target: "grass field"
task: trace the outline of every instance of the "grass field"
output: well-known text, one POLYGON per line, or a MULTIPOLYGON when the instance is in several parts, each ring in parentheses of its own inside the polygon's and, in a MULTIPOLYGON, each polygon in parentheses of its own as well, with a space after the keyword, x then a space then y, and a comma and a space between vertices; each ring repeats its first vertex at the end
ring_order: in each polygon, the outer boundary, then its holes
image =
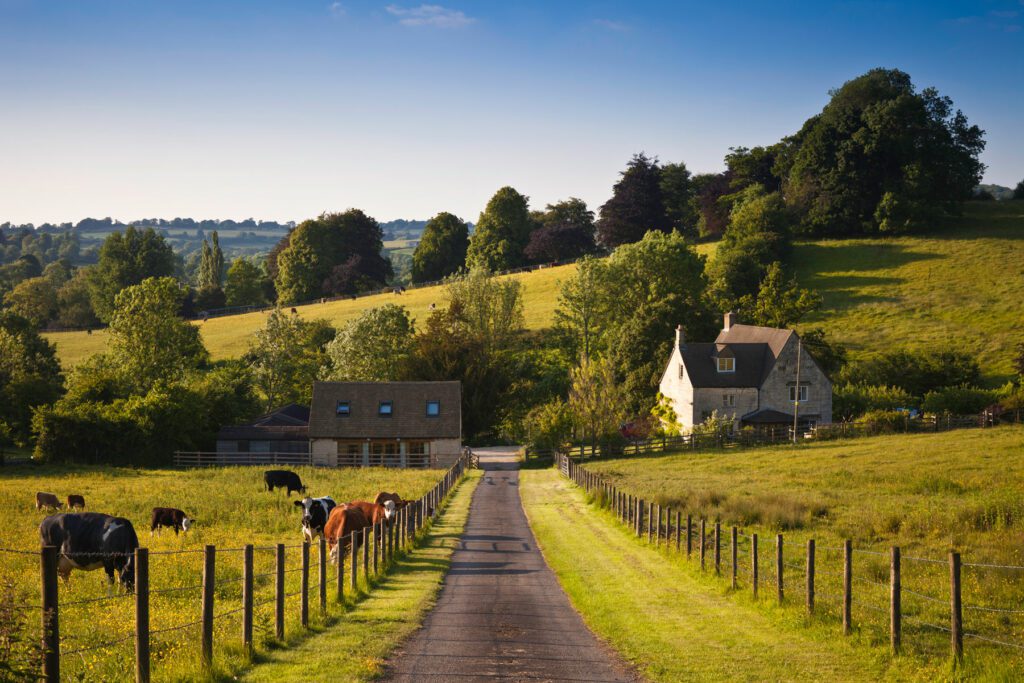
MULTIPOLYGON (((39 548, 38 524, 46 513, 34 510, 35 491, 84 494, 88 510, 128 517, 134 524, 142 545, 149 548, 152 590, 200 585, 204 544, 215 544, 219 551, 255 543, 255 575, 273 572, 272 543, 289 543, 287 565, 291 570, 299 565, 301 537, 298 511, 283 491, 265 492, 260 467, 175 471, 120 468, 11 466, 0 471, 0 547, 32 551, 39 548), (148 528, 150 509, 155 506, 179 507, 198 521, 192 531, 177 537, 169 530, 151 538, 148 528), (177 551, 182 554, 156 554, 177 551)), ((370 499, 380 490, 396 491, 409 499, 419 498, 440 478, 442 470, 352 469, 305 468, 296 468, 312 495, 330 495, 339 501, 370 499)), ((120 594, 111 600, 66 606, 59 612, 64 652, 129 636, 134 628, 132 599, 120 594)), ((202 678, 198 667, 199 633, 195 626, 153 638, 153 668, 155 680, 196 680, 202 678)), ((131 679, 132 644, 130 640, 113 646, 63 658, 62 667, 68 680, 109 681, 131 679)), ((3 598, 37 605, 39 592, 39 555, 18 555, 0 552, 0 573, 12 594, 3 598)), ((151 596, 151 627, 154 631, 200 619, 200 595, 197 588, 151 596)), ((228 677, 248 665, 239 647, 240 613, 215 621, 217 677, 228 677)), ((224 552, 217 555, 217 615, 240 606, 241 552, 224 552)), ((68 585, 60 588, 60 603, 100 598, 107 594, 104 571, 74 572, 68 585)), ((271 604, 256 608, 257 639, 262 650, 275 646, 271 604)), ((293 644, 302 640, 298 627, 298 597, 288 599, 286 637, 293 644)), ((272 597, 272 575, 256 579, 256 603, 272 597)), ((286 593, 298 591, 299 573, 287 573, 286 593)), ((27 610, 29 633, 38 633, 38 611, 27 610)), ((318 629, 327 626, 315 607, 310 610, 318 629)), ((421 593, 403 608, 410 609, 427 593, 421 593)), ((315 568, 317 551, 313 549, 311 561, 315 568)))
MULTIPOLYGON (((964 430, 938 434, 888 436, 808 445, 598 461, 586 465, 626 492, 699 518, 741 527, 740 553, 749 553, 749 533, 760 534, 763 582, 771 584, 775 533, 784 533, 789 582, 799 597, 806 539, 815 538, 818 549, 818 592, 825 596, 840 596, 841 542, 849 537, 854 544, 855 615, 868 638, 886 643, 889 563, 887 550, 895 544, 902 548, 905 627, 904 643, 909 652, 931 660, 944 658, 949 650, 947 634, 922 623, 948 627, 949 571, 945 562, 949 549, 960 551, 963 561, 964 628, 970 632, 1024 646, 1024 568, 1024 491, 1024 427, 1011 426, 984 430, 964 430), (970 564, 991 564, 1018 568, 979 567, 970 564)), ((1024 675, 1024 663, 1019 650, 995 647, 970 637, 964 646, 974 653, 979 668, 1001 661, 1024 675)), ((833 598, 821 598, 821 610, 835 615, 839 603, 833 598)))

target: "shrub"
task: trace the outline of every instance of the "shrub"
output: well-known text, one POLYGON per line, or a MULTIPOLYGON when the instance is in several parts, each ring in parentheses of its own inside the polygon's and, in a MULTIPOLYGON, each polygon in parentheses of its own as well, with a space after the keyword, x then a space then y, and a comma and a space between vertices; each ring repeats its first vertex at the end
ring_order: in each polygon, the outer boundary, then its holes
POLYGON ((898 387, 889 386, 844 384, 833 388, 833 417, 838 420, 847 421, 855 419, 872 410, 893 411, 917 406, 918 402, 906 391, 898 387))
POLYGON ((980 368, 974 355, 953 351, 931 352, 913 352, 902 350, 884 354, 846 366, 838 380, 851 384, 856 384, 897 387, 904 390, 912 396, 922 399, 928 392, 951 386, 976 385, 980 382, 980 368))
POLYGON ((873 410, 864 414, 856 423, 862 426, 871 434, 887 434, 905 431, 908 418, 906 414, 898 411, 878 410, 873 410))
POLYGON ((997 392, 966 385, 949 387, 929 392, 925 397, 923 408, 927 413, 955 415, 974 415, 979 413, 997 400, 997 392))

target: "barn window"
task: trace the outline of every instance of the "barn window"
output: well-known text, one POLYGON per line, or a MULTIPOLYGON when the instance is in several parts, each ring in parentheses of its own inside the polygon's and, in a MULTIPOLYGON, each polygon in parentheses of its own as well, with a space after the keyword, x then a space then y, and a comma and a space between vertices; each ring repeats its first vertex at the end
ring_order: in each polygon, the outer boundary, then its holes
POLYGON ((735 398, 736 398, 734 394, 723 394, 723 407, 735 407, 735 398))
POLYGON ((345 417, 349 416, 351 411, 350 404, 348 401, 338 401, 336 407, 336 415, 340 417, 345 417))
POLYGON ((719 357, 717 360, 717 369, 719 373, 728 373, 735 372, 735 357, 719 357))
POLYGON ((790 386, 789 389, 790 401, 795 402, 799 401, 804 402, 808 400, 808 389, 807 385, 799 385, 799 396, 797 395, 797 386, 790 386))
POLYGON ((392 416, 393 412, 393 401, 381 401, 379 404, 378 415, 384 417, 388 417, 392 416))
POLYGON ((440 400, 428 400, 426 403, 426 417, 438 417, 440 414, 440 400))

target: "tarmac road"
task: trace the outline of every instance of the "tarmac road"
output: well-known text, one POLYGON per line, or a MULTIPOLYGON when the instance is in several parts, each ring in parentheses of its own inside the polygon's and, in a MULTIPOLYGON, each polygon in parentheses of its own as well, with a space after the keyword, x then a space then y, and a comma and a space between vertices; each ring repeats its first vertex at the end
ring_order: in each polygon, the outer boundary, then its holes
POLYGON ((385 680, 397 682, 428 681, 562 681, 628 682, 638 678, 586 628, 543 559, 521 506, 514 449, 477 450, 485 475, 475 492, 464 534, 452 557, 450 569, 438 601, 421 628, 388 662, 385 680))

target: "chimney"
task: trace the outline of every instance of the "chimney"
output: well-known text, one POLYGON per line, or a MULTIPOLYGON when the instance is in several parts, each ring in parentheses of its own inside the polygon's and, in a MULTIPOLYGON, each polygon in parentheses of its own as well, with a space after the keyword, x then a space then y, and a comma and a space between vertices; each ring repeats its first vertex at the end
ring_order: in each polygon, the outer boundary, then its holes
POLYGON ((685 348, 685 335, 683 326, 681 325, 677 325, 676 332, 676 344, 677 348, 681 349, 685 348))
POLYGON ((737 325, 736 314, 731 311, 724 314, 724 318, 723 331, 728 333, 732 326, 737 325))

